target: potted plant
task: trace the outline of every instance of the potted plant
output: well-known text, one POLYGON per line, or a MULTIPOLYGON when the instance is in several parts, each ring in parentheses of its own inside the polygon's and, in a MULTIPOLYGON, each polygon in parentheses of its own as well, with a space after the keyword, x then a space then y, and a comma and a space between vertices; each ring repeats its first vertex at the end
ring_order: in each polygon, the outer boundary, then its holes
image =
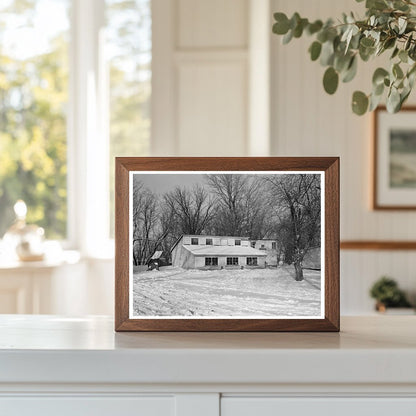
POLYGON ((411 305, 407 299, 405 294, 398 286, 397 282, 393 279, 386 276, 383 276, 378 280, 374 283, 370 290, 371 297, 375 299, 376 303, 375 307, 377 311, 382 312, 386 312, 387 308, 411 308, 411 305))
MULTIPOLYGON (((274 14, 275 22, 272 29, 275 34, 283 36, 283 44, 289 43, 293 38, 298 38, 305 34, 312 35, 314 39, 309 48, 310 59, 317 61, 326 68, 323 78, 323 85, 326 92, 331 95, 336 92, 339 82, 350 82, 356 75, 359 60, 366 62, 375 57, 385 54, 389 54, 390 65, 380 67, 375 70, 372 80, 372 90, 369 94, 359 91, 354 91, 352 99, 352 111, 358 115, 362 115, 376 108, 385 94, 387 110, 392 113, 399 111, 413 89, 416 76, 416 0, 365 0, 365 16, 361 19, 356 17, 353 13, 345 14, 336 21, 330 18, 325 22, 318 20, 312 22, 296 13, 290 18, 280 11, 274 14)), ((364 0, 356 0, 359 4, 364 0)))

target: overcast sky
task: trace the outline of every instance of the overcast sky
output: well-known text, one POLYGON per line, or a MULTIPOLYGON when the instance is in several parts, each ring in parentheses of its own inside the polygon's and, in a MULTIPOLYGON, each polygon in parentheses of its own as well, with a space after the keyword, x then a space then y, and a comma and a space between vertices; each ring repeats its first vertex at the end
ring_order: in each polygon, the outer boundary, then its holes
MULTIPOLYGON (((177 174, 170 173, 166 174, 142 173, 135 173, 133 176, 135 182, 137 180, 142 182, 144 186, 156 193, 163 194, 174 189, 176 186, 191 188, 195 185, 199 184, 202 185, 206 185, 206 181, 205 176, 207 175, 203 173, 197 174, 194 173, 190 174, 186 173, 182 174, 177 174)), ((209 187, 205 189, 209 192, 209 187)), ((269 176, 263 174, 261 176, 269 176)))
POLYGON ((169 191, 173 190, 176 186, 187 187, 191 187, 194 185, 199 184, 203 185, 205 180, 204 178, 205 174, 134 174, 134 181, 138 180, 142 182, 144 186, 150 189, 155 192, 162 194, 169 191))

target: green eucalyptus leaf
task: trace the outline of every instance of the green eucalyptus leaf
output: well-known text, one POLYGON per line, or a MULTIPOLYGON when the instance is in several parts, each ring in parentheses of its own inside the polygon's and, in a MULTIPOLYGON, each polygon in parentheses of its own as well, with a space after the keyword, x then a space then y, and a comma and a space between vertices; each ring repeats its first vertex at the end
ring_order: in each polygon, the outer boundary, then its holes
POLYGON ((401 0, 394 0, 393 3, 393 8, 394 8, 401 11, 407 11, 409 8, 410 7, 401 0))
POLYGON ((309 25, 306 30, 306 32, 310 35, 314 34, 318 32, 322 29, 323 25, 323 22, 320 20, 316 20, 316 21, 310 24, 309 25))
POLYGON ((374 72, 372 79, 372 82, 374 86, 381 85, 379 84, 384 84, 384 80, 389 74, 389 72, 383 68, 377 68, 374 72))
POLYGON ((400 108, 401 97, 399 92, 396 88, 392 87, 392 88, 389 95, 388 94, 386 105, 388 112, 392 113, 396 113, 400 108))
POLYGON ((401 15, 398 19, 398 25, 399 33, 400 35, 404 33, 406 29, 407 25, 407 19, 402 16, 401 15))
POLYGON ((301 21, 301 17, 300 17, 299 13, 295 12, 292 16, 290 20, 290 27, 293 31, 295 29, 300 22, 301 21))
POLYGON ((367 62, 370 58, 370 57, 374 56, 376 49, 374 48, 367 48, 360 44, 359 49, 359 54, 361 58, 364 62, 367 62))
POLYGON ((351 58, 347 71, 346 69, 346 71, 343 75, 342 81, 345 83, 350 82, 355 76, 357 72, 357 66, 358 68, 357 59, 355 55, 351 58))
POLYGON ((360 42, 360 46, 363 46, 365 48, 370 48, 374 47, 375 43, 375 40, 373 38, 367 37, 363 37, 360 42))
POLYGON ((369 109, 368 109, 370 112, 376 109, 381 101, 382 95, 377 95, 371 94, 369 104, 369 109))
POLYGON ((383 94, 385 87, 384 83, 380 84, 373 86, 373 95, 380 96, 383 94))
POLYGON ((396 45, 396 38, 394 37, 390 37, 392 38, 388 38, 384 41, 383 46, 384 49, 389 49, 396 45))
POLYGON ((314 41, 311 45, 309 49, 311 60, 314 61, 318 59, 320 55, 322 49, 322 45, 320 42, 316 41, 314 41))
POLYGON ((369 104, 369 100, 367 96, 363 92, 359 91, 355 91, 353 94, 352 101, 352 109, 354 113, 358 115, 362 115, 365 114, 368 108, 369 104))
POLYGON ((290 25, 288 17, 283 13, 278 12, 280 13, 274 13, 274 18, 276 22, 273 26, 273 33, 275 33, 279 35, 283 35, 287 33, 290 29, 290 25))
POLYGON ((407 63, 408 61, 408 54, 406 50, 400 50, 400 51, 398 55, 399 59, 404 63, 407 63))
POLYGON ((308 20, 306 19, 301 19, 299 20, 298 20, 297 24, 293 30, 293 36, 296 38, 298 38, 302 36, 304 28, 307 27, 308 23, 308 20))
POLYGON ((328 30, 325 28, 318 32, 317 36, 317 40, 322 43, 325 43, 328 39, 328 30))
POLYGON ((385 0, 366 0, 366 8, 368 9, 383 10, 388 8, 388 6, 385 0))
POLYGON ((398 47, 395 47, 391 56, 390 59, 394 59, 398 54, 400 50, 398 47))
POLYGON ((338 74, 333 67, 328 67, 324 74, 323 81, 323 85, 326 92, 331 95, 335 93, 337 89, 339 80, 339 76, 338 74))
POLYGON ((334 49, 333 42, 331 41, 326 41, 322 46, 322 48, 320 56, 320 62, 322 66, 328 66, 333 64, 334 58, 334 49))
POLYGON ((334 65, 333 65, 336 71, 341 73, 342 72, 348 69, 352 56, 350 51, 350 53, 346 55, 342 53, 342 54, 338 52, 338 53, 335 54, 334 59, 334 65))
POLYGON ((289 43, 292 40, 293 36, 293 30, 289 30, 283 37, 282 42, 284 45, 289 43))
POLYGON ((404 74, 399 64, 394 64, 392 68, 392 73, 396 79, 400 79, 404 77, 404 74))
POLYGON ((408 37, 405 44, 404 49, 407 50, 410 48, 413 38, 413 33, 411 33, 408 37))

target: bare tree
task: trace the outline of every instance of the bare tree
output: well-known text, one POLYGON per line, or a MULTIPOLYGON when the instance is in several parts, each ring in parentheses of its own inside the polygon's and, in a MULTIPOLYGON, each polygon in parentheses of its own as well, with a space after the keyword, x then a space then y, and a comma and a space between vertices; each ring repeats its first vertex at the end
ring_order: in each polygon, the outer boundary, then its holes
POLYGON ((276 227, 281 229, 287 237, 285 242, 287 251, 292 251, 292 258, 296 274, 296 280, 300 281, 303 280, 303 274, 302 261, 307 251, 311 248, 320 245, 320 215, 321 211, 320 196, 320 176, 311 174, 295 174, 293 175, 282 175, 264 176, 263 179, 269 190, 269 202, 276 215, 280 220, 276 227))
POLYGON ((157 249, 161 248, 163 242, 170 230, 171 224, 170 222, 161 217, 159 209, 159 198, 152 192, 143 186, 142 182, 135 180, 133 184, 133 260, 135 265, 140 265, 147 264, 150 259, 157 249))
POLYGON ((164 201, 168 208, 170 214, 170 218, 174 220, 175 230, 178 237, 183 234, 200 234, 204 232, 212 217, 212 213, 213 203, 207 192, 201 186, 197 185, 190 189, 177 187, 172 191, 165 194, 164 201))
POLYGON ((260 195, 264 188, 261 182, 253 176, 229 174, 207 175, 207 182, 216 198, 216 213, 212 223, 213 233, 225 235, 243 236, 247 236, 254 239, 259 239, 264 237, 267 230, 266 221, 267 217, 266 212, 266 206, 263 199, 260 195))

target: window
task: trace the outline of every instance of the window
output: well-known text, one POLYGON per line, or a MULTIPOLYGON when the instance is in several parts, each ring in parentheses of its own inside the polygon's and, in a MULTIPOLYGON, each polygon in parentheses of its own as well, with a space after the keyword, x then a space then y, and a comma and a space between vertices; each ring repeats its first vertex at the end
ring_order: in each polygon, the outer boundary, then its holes
POLYGON ((205 266, 218 266, 218 258, 216 257, 206 257, 205 260, 205 266))
POLYGON ((191 238, 191 244, 194 245, 198 245, 199 243, 199 242, 198 238, 191 238))
POLYGON ((272 242, 272 249, 275 250, 276 250, 277 246, 277 243, 276 242, 272 242))
POLYGON ((29 0, 3 0, 0 5, 0 115, 1 119, 0 140, 0 238, 13 220, 13 206, 17 199, 24 199, 28 207, 28 222, 35 223, 45 228, 47 238, 65 240, 88 255, 100 255, 113 234, 114 214, 114 156, 135 155, 147 155, 149 151, 152 42, 151 0, 29 0))
POLYGON ((31 1, 7 0, 0 3, 0 114, 1 118, 0 141, 0 238, 14 220, 13 206, 17 199, 23 199, 28 207, 27 221, 41 226, 45 229, 46 237, 64 239, 67 235, 67 117, 69 60, 70 24, 70 0, 35 0, 31 1))
POLYGON ((260 250, 266 250, 266 249, 264 244, 261 244, 260 250))
POLYGON ((227 257, 227 265, 238 265, 238 257, 227 257))
POLYGON ((235 244, 236 246, 240 246, 241 244, 241 240, 235 240, 235 244))
POLYGON ((213 244, 213 240, 211 238, 207 238, 206 241, 206 245, 212 245, 213 244))
POLYGON ((254 241, 251 242, 251 247, 254 248, 255 248, 256 244, 256 242, 254 241))
POLYGON ((257 266, 258 264, 257 257, 247 257, 247 265, 252 266, 257 266))

